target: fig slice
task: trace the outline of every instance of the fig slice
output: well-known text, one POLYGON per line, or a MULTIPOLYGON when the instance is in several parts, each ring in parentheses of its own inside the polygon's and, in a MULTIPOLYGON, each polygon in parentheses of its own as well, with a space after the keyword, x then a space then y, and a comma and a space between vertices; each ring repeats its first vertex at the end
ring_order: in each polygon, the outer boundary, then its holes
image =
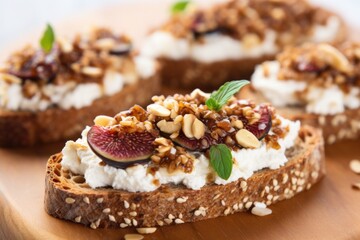
POLYGON ((117 168, 126 168, 137 163, 145 163, 149 161, 149 156, 153 153, 155 148, 153 144, 152 144, 156 137, 154 134, 147 131, 126 132, 126 130, 121 128, 119 129, 113 129, 94 125, 91 128, 88 133, 87 138, 88 143, 93 152, 107 164, 117 168))
POLYGON ((260 140, 266 136, 266 135, 270 130, 272 125, 271 112, 267 106, 265 105, 261 105, 260 108, 258 112, 259 112, 261 116, 259 120, 255 123, 250 125, 250 124, 245 126, 245 130, 246 129, 252 133, 260 140))
POLYGON ((199 140, 195 138, 188 138, 181 132, 178 137, 172 140, 179 145, 189 150, 196 151, 206 150, 207 149, 211 147, 211 145, 217 144, 221 142, 211 137, 212 136, 208 133, 204 133, 206 134, 200 139, 199 140))

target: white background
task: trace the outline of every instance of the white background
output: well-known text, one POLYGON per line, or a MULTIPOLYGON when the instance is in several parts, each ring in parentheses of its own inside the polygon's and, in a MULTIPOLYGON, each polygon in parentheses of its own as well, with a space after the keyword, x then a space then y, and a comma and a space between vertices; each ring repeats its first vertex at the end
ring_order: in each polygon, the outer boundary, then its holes
MULTIPOLYGON (((55 23, 60 22, 68 17, 74 16, 80 12, 95 10, 104 7, 108 5, 128 3, 135 3, 143 1, 152 2, 159 1, 157 0, 0 0, 0 49, 12 42, 30 33, 36 29, 42 28, 47 22, 55 23)), ((345 19, 353 25, 357 25, 360 29, 360 0, 312 0, 312 2, 323 5, 342 14, 345 19)), ((168 0, 170 5, 172 1, 168 0)))

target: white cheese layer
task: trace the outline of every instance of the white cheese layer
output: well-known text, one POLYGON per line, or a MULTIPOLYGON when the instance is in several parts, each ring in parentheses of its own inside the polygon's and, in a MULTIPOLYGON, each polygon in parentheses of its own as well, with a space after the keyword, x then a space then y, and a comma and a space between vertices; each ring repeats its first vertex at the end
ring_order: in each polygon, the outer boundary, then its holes
POLYGON ((313 30, 313 34, 311 38, 310 37, 310 41, 321 43, 322 42, 330 42, 336 39, 336 38, 339 33, 339 32, 341 25, 339 18, 335 16, 332 16, 328 18, 326 25, 316 25, 313 30))
POLYGON ((326 88, 322 88, 313 86, 308 87, 305 97, 305 103, 301 102, 295 94, 302 91, 308 86, 306 82, 291 80, 292 79, 283 80, 279 80, 277 76, 281 65, 276 61, 265 62, 267 75, 265 73, 264 66, 262 65, 257 66, 254 73, 251 78, 254 88, 262 93, 274 106, 278 107, 305 104, 306 112, 324 115, 332 115, 344 112, 346 108, 355 109, 360 107, 360 88, 356 87, 352 87, 349 93, 343 92, 336 84, 326 88))
MULTIPOLYGON (((199 62, 209 63, 218 61, 229 60, 235 60, 249 58, 258 58, 267 55, 276 54, 279 50, 276 41, 277 37, 277 33, 271 30, 267 30, 263 41, 250 47, 246 47, 243 42, 232 38, 226 35, 220 33, 216 33, 205 35, 201 43, 183 38, 176 38, 171 33, 164 31, 157 31, 148 36, 140 52, 145 56, 153 58, 158 58, 162 57, 175 60, 190 58, 199 62)), ((313 34, 309 37, 309 41, 320 42, 330 42, 335 40, 340 28, 340 21, 336 16, 330 17, 325 25, 315 25, 313 28, 313 34)))
MULTIPOLYGON (((182 184, 191 189, 198 190, 202 188, 207 182, 206 181, 208 174, 215 174, 209 164, 209 160, 202 154, 194 160, 194 167, 192 173, 186 173, 179 171, 170 174, 166 168, 161 168, 153 175, 147 171, 149 166, 148 164, 132 166, 126 169, 118 169, 107 165, 103 166, 100 165, 101 159, 95 155, 88 145, 87 140, 87 134, 90 128, 88 127, 82 132, 82 138, 79 138, 76 142, 72 141, 68 141, 62 151, 63 159, 61 163, 64 168, 69 170, 74 173, 84 175, 87 183, 93 188, 110 186, 116 189, 121 189, 133 192, 146 192, 155 190, 160 186, 155 183, 160 181, 160 184, 182 184)), ((242 149, 231 153, 235 161, 230 178, 226 181, 216 175, 215 184, 226 184, 237 180, 241 178, 247 179, 253 175, 256 171, 267 168, 276 169, 284 165, 288 160, 285 155, 285 150, 293 146, 298 134, 300 127, 300 123, 282 119, 282 126, 289 126, 290 131, 285 138, 278 141, 281 146, 280 150, 271 149, 267 149, 264 143, 259 149, 242 149)))
MULTIPOLYGON (((70 81, 65 84, 61 85, 48 84, 41 88, 39 92, 35 94, 31 99, 27 98, 23 95, 21 83, 9 83, 2 79, 0 74, 0 108, 16 111, 22 110, 29 111, 43 111, 54 105, 66 110, 72 108, 79 109, 91 105, 93 101, 104 96, 111 96, 121 91, 125 84, 130 84, 135 82, 138 80, 137 73, 125 75, 115 71, 107 70, 103 79, 102 84, 94 83, 77 84, 73 81, 70 81), (45 96, 46 98, 41 98, 41 95, 45 96)), ((139 56, 134 58, 137 72, 141 78, 145 79, 154 75, 156 71, 156 62, 152 59, 139 56)))
POLYGON ((263 41, 257 45, 250 47, 245 47, 242 42, 225 35, 215 33, 204 36, 202 43, 193 42, 192 43, 186 39, 178 39, 172 36, 170 33, 162 31, 158 31, 149 36, 145 42, 141 51, 143 55, 154 58, 164 57, 176 60, 188 58, 201 62, 205 62, 207 63, 232 59, 255 58, 268 54, 275 54, 278 50, 278 49, 275 43, 276 35, 272 30, 267 32, 263 41))

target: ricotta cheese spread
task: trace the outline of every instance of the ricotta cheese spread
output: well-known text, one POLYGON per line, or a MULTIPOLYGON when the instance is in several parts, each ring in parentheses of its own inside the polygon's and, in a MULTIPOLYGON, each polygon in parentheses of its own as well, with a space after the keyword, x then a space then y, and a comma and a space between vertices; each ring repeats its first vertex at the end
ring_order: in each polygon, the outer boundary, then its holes
MULTIPOLYGON (((79 109, 91 105, 93 101, 104 96, 110 96, 120 92, 126 83, 133 83, 137 76, 133 74, 126 75, 112 70, 107 70, 104 76, 102 84, 92 83, 76 84, 73 80, 61 85, 47 84, 31 98, 27 98, 23 95, 21 83, 10 83, 0 78, 0 107, 10 110, 16 111, 20 110, 31 111, 43 111, 54 105, 56 105, 65 110, 72 108, 79 109), (46 98, 41 98, 42 94, 46 98)), ((156 61, 142 56, 139 56, 134 59, 138 75, 142 78, 148 78, 155 74, 156 70, 156 61)))
POLYGON ((284 80, 279 80, 277 76, 280 68, 279 62, 275 61, 266 62, 267 68, 267 74, 265 74, 264 69, 262 65, 257 66, 254 73, 251 78, 254 88, 261 92, 266 98, 270 100, 274 106, 281 107, 293 105, 305 105, 306 112, 324 115, 333 115, 344 112, 345 108, 355 109, 360 107, 360 88, 356 87, 351 87, 350 91, 346 93, 340 89, 337 85, 332 85, 326 88, 311 86, 307 87, 307 83, 305 82, 288 79, 284 80), (300 100, 296 95, 298 93, 306 89, 307 88, 305 96, 305 103, 300 100))
POLYGON ((176 38, 169 33, 164 31, 157 31, 148 37, 141 51, 144 56, 155 58, 164 57, 176 60, 190 58, 200 62, 213 62, 231 59, 254 58, 269 54, 275 54, 278 50, 276 43, 276 34, 272 31, 268 31, 265 35, 265 39, 259 44, 248 48, 240 41, 222 34, 215 33, 204 36, 202 43, 192 42, 186 39, 180 39, 176 38))
MULTIPOLYGON (((249 47, 245 46, 243 42, 232 38, 223 34, 216 33, 205 35, 202 42, 200 43, 183 38, 176 38, 171 33, 164 31, 157 31, 148 36, 140 52, 145 56, 153 58, 160 58, 162 57, 177 60, 188 58, 201 62, 208 63, 232 59, 234 60, 248 58, 257 58, 266 55, 271 55, 277 53, 279 49, 276 43, 277 37, 277 33, 269 29, 265 34, 264 40, 259 44, 249 47)), ((330 42, 335 40, 341 26, 340 21, 337 16, 330 16, 325 25, 314 25, 312 34, 309 38, 309 41, 318 42, 330 42)))
POLYGON ((291 148, 294 144, 295 139, 297 138, 300 127, 300 122, 295 122, 281 118, 282 127, 289 127, 289 131, 284 139, 279 139, 280 149, 276 150, 271 148, 269 150, 263 142, 259 149, 243 149, 236 151, 232 151, 234 162, 231 175, 228 180, 225 180, 216 175, 216 174, 209 164, 209 160, 202 154, 192 152, 188 152, 196 156, 192 173, 185 173, 179 170, 170 174, 166 168, 161 168, 153 174, 148 171, 149 165, 147 164, 142 165, 140 164, 124 169, 118 169, 108 165, 102 166, 101 161, 90 148, 87 142, 87 134, 90 128, 88 126, 82 133, 82 137, 75 141, 68 141, 62 151, 63 157, 61 164, 64 169, 67 169, 76 174, 84 175, 86 182, 90 187, 94 188, 110 186, 116 189, 121 189, 132 192, 147 192, 155 190, 162 184, 182 184, 191 189, 198 190, 202 188, 207 182, 207 177, 210 173, 215 175, 215 184, 223 185, 237 180, 241 178, 247 179, 252 176, 255 172, 265 168, 276 169, 284 165, 288 160, 285 154, 286 149, 291 148))

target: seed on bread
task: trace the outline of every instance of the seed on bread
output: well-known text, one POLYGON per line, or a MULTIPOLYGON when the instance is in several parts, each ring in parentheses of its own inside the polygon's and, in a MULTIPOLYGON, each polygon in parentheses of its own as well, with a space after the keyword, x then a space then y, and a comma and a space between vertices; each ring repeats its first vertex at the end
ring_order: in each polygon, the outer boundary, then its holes
POLYGON ((355 173, 358 174, 360 174, 360 160, 356 159, 352 160, 351 160, 349 165, 351 170, 355 173))
POLYGON ((65 201, 67 204, 71 204, 75 203, 75 199, 73 198, 71 198, 69 197, 65 199, 65 201))
POLYGON ((97 203, 101 203, 105 200, 103 198, 99 198, 95 201, 97 201, 97 203))
POLYGON ((112 215, 108 215, 109 220, 113 222, 116 222, 116 218, 112 215))
POLYGON ((178 218, 173 221, 177 224, 182 224, 185 222, 181 219, 178 218))
POLYGON ((138 224, 137 220, 136 219, 132 219, 132 222, 133 226, 137 226, 138 224))
POLYGON ((250 202, 245 203, 245 207, 246 209, 250 209, 253 204, 254 203, 250 201, 250 202))
POLYGON ((90 204, 90 201, 88 197, 84 197, 83 200, 85 203, 90 204))
POLYGON ((105 208, 104 210, 103 208, 103 213, 110 213, 111 209, 110 211, 110 208, 105 208))
POLYGON ((164 221, 165 223, 170 224, 174 221, 173 220, 168 218, 165 218, 164 221))
POLYGON ((179 203, 185 203, 187 201, 188 197, 180 197, 176 199, 176 202, 179 203))
POLYGON ((76 221, 74 222, 80 223, 82 218, 83 217, 79 216, 74 219, 76 221))
POLYGON ((128 227, 128 224, 124 223, 122 223, 119 225, 121 228, 125 228, 128 227))

